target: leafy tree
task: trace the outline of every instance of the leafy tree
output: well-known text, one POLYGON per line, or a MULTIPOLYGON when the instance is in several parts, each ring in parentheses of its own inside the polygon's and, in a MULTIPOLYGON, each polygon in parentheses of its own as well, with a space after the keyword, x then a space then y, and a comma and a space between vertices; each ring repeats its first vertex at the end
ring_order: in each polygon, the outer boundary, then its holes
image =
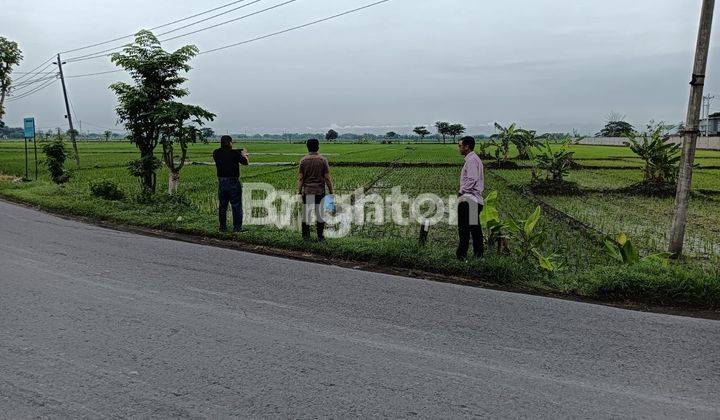
POLYGON ((179 187, 180 172, 184 166, 187 156, 188 145, 200 139, 206 142, 199 128, 206 120, 212 121, 215 115, 197 106, 188 105, 177 102, 170 101, 161 105, 157 111, 157 121, 160 125, 160 143, 163 148, 162 154, 164 163, 169 170, 168 194, 172 194, 179 187), (180 146, 180 155, 175 155, 175 145, 180 146))
POLYGON ((214 137, 215 137, 215 133, 213 129, 208 127, 204 127, 200 129, 203 140, 204 139, 210 139, 214 137))
POLYGON ((458 135, 462 135, 466 130, 466 128, 461 124, 453 124, 449 126, 447 130, 447 134, 452 136, 454 141, 458 135))
POLYGON ((388 139, 394 139, 398 136, 396 132, 390 131, 391 132, 387 132, 385 136, 388 139))
POLYGON ((2 120, 5 113, 4 104, 7 95, 10 91, 12 81, 11 74, 14 66, 18 65, 23 58, 22 53, 17 43, 9 40, 3 37, 0 37, 0 127, 4 127, 2 120))
POLYGON ((596 135, 600 137, 626 137, 634 134, 634 127, 629 123, 625 121, 625 116, 616 113, 612 113, 608 116, 608 120, 605 127, 596 135))
POLYGON ((105 130, 103 134, 106 142, 109 142, 112 136, 112 131, 108 130, 105 130))
POLYGON ((336 130, 331 129, 326 133, 325 138, 328 141, 332 141, 337 139, 338 138, 338 134, 336 130))
POLYGON ((419 126, 414 128, 413 132, 420 137, 420 140, 423 141, 426 136, 432 133, 424 126, 419 126))
POLYGON ((677 179, 679 168, 679 164, 681 157, 680 148, 680 144, 671 143, 668 137, 662 134, 666 127, 662 123, 658 124, 651 123, 647 126, 647 130, 639 136, 633 134, 630 138, 630 149, 641 158, 645 163, 643 171, 643 182, 659 184, 674 183, 677 179))
POLYGON ((184 164, 188 143, 194 142, 199 136, 199 127, 205 121, 212 121, 215 115, 197 106, 187 105, 174 100, 187 96, 189 91, 181 87, 187 79, 180 74, 191 69, 188 63, 199 51, 194 45, 188 45, 171 52, 164 51, 160 42, 150 31, 142 30, 136 34, 134 43, 125 47, 122 52, 112 54, 111 59, 114 63, 128 71, 135 84, 115 83, 110 87, 118 97, 119 104, 116 109, 119 118, 124 124, 129 134, 129 140, 140 150, 140 158, 127 164, 131 174, 139 178, 144 193, 154 193, 156 189, 156 172, 162 165, 153 152, 158 144, 162 144, 164 160, 170 171, 169 190, 174 190, 179 182, 179 173, 184 164), (181 147, 180 163, 175 163, 174 147, 177 143, 181 147))
POLYGON ((447 142, 446 141, 446 136, 449 135, 449 131, 450 125, 448 122, 439 121, 435 123, 435 124, 438 134, 442 136, 443 143, 447 142))

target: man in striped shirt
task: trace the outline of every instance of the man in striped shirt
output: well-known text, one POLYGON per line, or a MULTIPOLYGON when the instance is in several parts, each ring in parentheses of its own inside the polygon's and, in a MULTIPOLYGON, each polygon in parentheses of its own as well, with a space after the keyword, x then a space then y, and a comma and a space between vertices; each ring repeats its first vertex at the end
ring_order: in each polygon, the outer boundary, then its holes
POLYGON ((456 254, 457 258, 462 261, 466 260, 469 247, 469 243, 472 236, 474 256, 478 258, 482 257, 484 252, 483 235, 479 219, 483 206, 484 177, 482 161, 474 151, 475 145, 475 139, 470 136, 461 138, 458 143, 459 153, 465 157, 465 161, 460 178, 460 188, 458 194, 459 199, 458 208, 458 219, 459 243, 456 254))

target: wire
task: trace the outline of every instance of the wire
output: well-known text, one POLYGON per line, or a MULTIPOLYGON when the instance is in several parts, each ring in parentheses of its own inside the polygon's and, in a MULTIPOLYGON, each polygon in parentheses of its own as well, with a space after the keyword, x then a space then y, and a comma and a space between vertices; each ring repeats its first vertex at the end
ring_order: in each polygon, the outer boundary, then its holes
POLYGON ((14 91, 22 87, 26 87, 51 79, 56 78, 57 74, 53 74, 52 76, 44 76, 40 78, 36 79, 28 80, 18 83, 12 83, 10 86, 11 90, 14 91))
POLYGON ((314 21, 308 23, 283 30, 236 43, 212 49, 200 52, 198 55, 206 54, 250 43, 275 36, 297 30, 324 22, 366 9, 391 1, 392 0, 382 0, 367 5, 331 16, 314 21))
POLYGON ((34 77, 53 65, 52 63, 46 65, 45 64, 48 63, 53 60, 53 56, 30 71, 21 76, 14 80, 15 84, 25 79, 34 77), (45 65, 42 69, 38 71, 43 65, 45 65))
MULTIPOLYGON (((364 6, 353 9, 324 18, 293 27, 254 38, 200 52, 198 55, 207 54, 234 47, 247 44, 272 37, 290 32, 318 24, 327 21, 331 20, 354 13, 391 1, 392 0, 382 0, 364 6)), ((67 78, 73 78, 88 77, 98 75, 114 73, 124 71, 120 69, 116 70, 102 72, 65 76, 67 78)))
POLYGON ((248 14, 232 19, 218 23, 214 25, 208 27, 202 28, 189 32, 168 38, 163 39, 162 42, 173 40, 178 38, 212 29, 250 17, 287 5, 298 0, 289 0, 282 3, 277 4, 273 6, 248 14))
POLYGON ((75 121, 80 122, 81 125, 81 122, 78 118, 72 101, 69 95, 67 95, 68 100, 73 117, 74 119, 75 117, 75 121))
POLYGON ((198 24, 230 13, 240 9, 248 7, 263 0, 254 0, 249 3, 240 6, 218 14, 214 15, 192 23, 161 33, 157 35, 158 37, 172 33, 198 24))
MULTIPOLYGON (((233 5, 239 3, 246 1, 247 0, 237 0, 232 2, 231 2, 196 14, 161 25, 151 28, 152 31, 176 24, 177 23, 207 14, 233 5)), ((131 38, 136 35, 134 33, 132 34, 123 36, 112 39, 94 44, 72 49, 60 52, 63 54, 78 51, 108 44, 114 42, 129 38, 131 38)))
POLYGON ((7 102, 12 102, 31 96, 36 93, 50 86, 55 83, 57 79, 53 79, 55 80, 51 80, 36 88, 19 96, 14 96, 8 99, 7 102))
POLYGON ((91 76, 100 75, 113 73, 125 71, 123 69, 119 69, 117 70, 107 71, 92 73, 76 75, 71 75, 65 76, 65 79, 76 78, 88 77, 91 76))
MULTIPOLYGON (((225 21, 203 28, 182 34, 160 40, 160 42, 165 42, 212 29, 253 16, 281 7, 297 1, 298 0, 289 0, 258 11, 225 21)), ((127 45, 108 49, 88 54, 70 58, 65 61, 69 62, 77 62, 110 56, 107 53, 121 49, 133 44, 125 44, 127 45)))

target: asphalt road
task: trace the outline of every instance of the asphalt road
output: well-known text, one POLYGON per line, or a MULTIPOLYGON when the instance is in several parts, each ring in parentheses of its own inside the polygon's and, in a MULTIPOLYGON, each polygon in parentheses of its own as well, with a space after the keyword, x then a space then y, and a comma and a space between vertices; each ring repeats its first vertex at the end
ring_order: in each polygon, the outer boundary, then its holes
POLYGON ((0 202, 0 418, 48 417, 326 417, 597 417, 720 418, 720 322, 637 312, 601 306, 438 283, 351 270, 141 236, 89 226, 0 202))

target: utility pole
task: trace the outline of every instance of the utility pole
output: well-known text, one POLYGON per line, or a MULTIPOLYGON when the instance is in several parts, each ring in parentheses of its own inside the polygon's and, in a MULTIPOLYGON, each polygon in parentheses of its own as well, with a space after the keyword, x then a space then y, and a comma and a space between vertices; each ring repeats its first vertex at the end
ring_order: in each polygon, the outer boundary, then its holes
POLYGON ((669 251, 676 259, 681 256, 683 248, 688 209, 688 202, 692 179, 692 174, 697 142, 700 115, 711 33, 715 0, 703 0, 692 78, 690 83, 691 89, 685 127, 683 134, 683 150, 678 179, 677 188, 670 235, 669 251))
POLYGON ((702 118, 705 122, 704 136, 707 137, 709 136, 709 128, 710 122, 709 118, 711 107, 711 103, 715 96, 707 95, 703 97, 703 109, 702 118))
POLYGON ((73 147, 74 156, 77 167, 81 166, 80 165, 79 155, 76 140, 76 132, 74 129, 72 117, 68 99, 66 86, 63 73, 62 64, 66 64, 61 61, 60 54, 57 54, 57 64, 59 69, 59 73, 63 90, 64 100, 66 108, 66 117, 69 123, 69 132, 71 140, 73 147))

